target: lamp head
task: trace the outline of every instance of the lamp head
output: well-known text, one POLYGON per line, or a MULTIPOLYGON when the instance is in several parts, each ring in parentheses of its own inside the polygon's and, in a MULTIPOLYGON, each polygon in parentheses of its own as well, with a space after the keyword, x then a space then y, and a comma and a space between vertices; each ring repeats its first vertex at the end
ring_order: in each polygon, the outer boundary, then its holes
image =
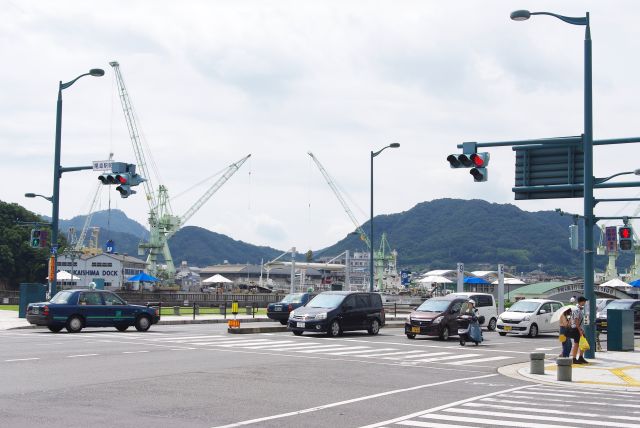
POLYGON ((399 148, 400 146, 400 144, 398 143, 392 143, 388 146, 391 148, 399 148))
POLYGON ((531 17, 531 12, 527 10, 516 10, 510 14, 510 18, 515 21, 522 21, 527 20, 531 17))
POLYGON ((103 69, 91 69, 88 73, 92 76, 99 77, 104 75, 105 73, 103 69))
POLYGON ((35 198, 36 196, 36 194, 34 193, 25 193, 24 197, 25 196, 27 198, 35 198))

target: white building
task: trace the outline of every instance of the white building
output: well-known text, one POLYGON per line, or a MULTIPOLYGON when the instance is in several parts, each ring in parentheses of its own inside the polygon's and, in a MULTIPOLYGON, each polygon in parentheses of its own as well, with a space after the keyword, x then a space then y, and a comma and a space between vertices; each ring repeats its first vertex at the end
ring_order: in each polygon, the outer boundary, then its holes
POLYGON ((126 255, 104 253, 97 255, 83 255, 79 257, 71 257, 67 255, 61 254, 58 257, 57 267, 59 271, 65 271, 79 278, 75 281, 78 287, 88 287, 90 282, 103 283, 105 289, 109 289, 116 290, 125 288, 132 283, 126 282, 128 278, 144 271, 147 266, 146 262, 140 259, 126 255))

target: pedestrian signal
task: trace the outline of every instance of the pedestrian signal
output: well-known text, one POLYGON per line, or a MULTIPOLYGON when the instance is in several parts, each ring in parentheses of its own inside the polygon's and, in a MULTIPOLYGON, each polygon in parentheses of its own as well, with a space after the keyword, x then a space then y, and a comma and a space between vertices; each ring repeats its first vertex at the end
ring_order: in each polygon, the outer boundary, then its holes
POLYGON ((623 226, 618 228, 619 244, 619 249, 622 251, 629 251, 633 249, 633 232, 631 227, 627 226, 623 226))

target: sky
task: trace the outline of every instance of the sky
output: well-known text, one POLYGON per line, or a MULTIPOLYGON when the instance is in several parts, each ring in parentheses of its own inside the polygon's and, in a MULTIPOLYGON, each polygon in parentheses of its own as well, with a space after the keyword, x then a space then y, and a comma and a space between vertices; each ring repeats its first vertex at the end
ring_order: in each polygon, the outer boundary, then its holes
MULTIPOLYGON (((317 250, 336 243, 355 228, 307 152, 312 151, 333 178, 361 224, 369 219, 370 187, 370 153, 397 141, 401 148, 386 150, 374 160, 375 215, 405 212, 421 202, 442 198, 481 199, 534 211, 558 208, 582 214, 582 199, 515 201, 511 190, 514 183, 514 152, 508 147, 490 149, 489 181, 476 184, 466 170, 450 169, 445 157, 460 150, 455 146, 466 141, 488 142, 579 135, 583 132, 583 29, 545 15, 519 23, 508 19, 514 9, 549 11, 569 16, 591 15, 593 51, 594 139, 639 136, 640 52, 640 1, 374 1, 370 0, 280 1, 112 1, 108 2, 1 0, 0 41, 4 67, 0 68, 0 172, 11 179, 0 186, 0 201, 16 202, 39 214, 51 215, 51 204, 42 198, 26 199, 24 192, 52 195, 57 83, 69 81, 93 68, 104 68, 104 77, 84 77, 63 92, 61 166, 85 166, 113 155, 115 161, 136 163, 110 61, 119 62, 148 158, 152 185, 168 187, 174 214, 183 215, 229 165, 251 153, 251 158, 186 224, 206 228, 246 242, 280 249, 317 250)), ((118 209, 147 226, 148 208, 143 187, 126 200, 119 197, 113 186, 99 188, 96 171, 65 172, 60 186, 60 219, 87 214, 97 193, 97 210, 118 209)), ((639 168, 640 146, 629 144, 594 148, 594 176, 602 177, 639 168)), ((594 212, 600 216, 635 215, 639 203, 600 203, 594 212)), ((639 188, 596 191, 596 198, 640 197, 639 188)))

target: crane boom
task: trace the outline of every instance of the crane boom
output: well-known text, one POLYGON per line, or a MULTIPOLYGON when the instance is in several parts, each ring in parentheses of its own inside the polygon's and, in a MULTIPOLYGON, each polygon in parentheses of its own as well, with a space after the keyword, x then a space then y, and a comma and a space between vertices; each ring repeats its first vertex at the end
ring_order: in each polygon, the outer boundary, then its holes
POLYGON ((369 249, 371 248, 371 243, 369 238, 362 228, 358 221, 339 191, 335 185, 333 180, 327 171, 311 151, 307 153, 312 159, 320 171, 335 195, 337 197, 343 208, 355 226, 357 231, 360 233, 362 239, 366 244, 369 249))
POLYGON ((133 144, 134 153, 136 158, 138 170, 142 173, 142 176, 146 179, 143 183, 145 190, 146 196, 149 206, 152 211, 156 208, 157 203, 154 188, 151 181, 151 176, 147 168, 147 164, 144 151, 143 151, 132 105, 117 61, 108 62, 113 68, 116 76, 116 80, 124 115, 130 138, 133 144))
POLYGON ((209 200, 211 196, 217 192, 239 169, 251 156, 250 154, 236 162, 231 164, 217 181, 194 203, 192 207, 188 209, 186 213, 180 217, 178 225, 166 235, 168 239, 184 224, 209 200))

